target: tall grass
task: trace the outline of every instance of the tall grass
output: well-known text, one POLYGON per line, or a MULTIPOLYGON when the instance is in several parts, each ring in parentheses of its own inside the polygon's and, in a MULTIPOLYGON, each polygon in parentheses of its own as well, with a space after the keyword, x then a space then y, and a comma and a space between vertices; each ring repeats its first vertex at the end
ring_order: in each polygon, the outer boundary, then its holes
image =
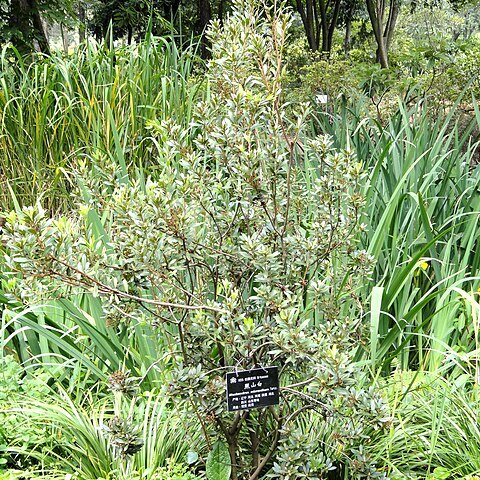
MULTIPOLYGON (((387 369, 393 359, 405 368, 447 369, 445 362, 451 352, 476 350, 474 323, 460 291, 473 292, 479 287, 480 254, 476 232, 480 213, 479 168, 470 163, 478 145, 472 138, 475 119, 462 129, 454 117, 455 108, 444 118, 432 119, 422 104, 410 108, 401 103, 397 112, 385 126, 370 118, 362 118, 343 104, 331 113, 320 112, 315 127, 331 135, 340 148, 353 148, 369 174, 365 189, 366 202, 362 219, 369 227, 361 242, 375 260, 376 266, 371 285, 366 285, 364 296, 369 298, 371 330, 369 352, 373 365, 382 364, 387 369)), ((457 376, 464 373, 464 368, 455 368, 457 376)))
POLYGON ((46 427, 50 435, 50 443, 31 449, 25 449, 26 441, 12 432, 10 443, 4 452, 18 459, 26 458, 35 459, 43 468, 35 478, 42 478, 49 474, 57 478, 63 478, 70 473, 76 478, 86 480, 94 480, 102 478, 114 478, 120 480, 130 480, 135 478, 154 479, 158 470, 172 462, 186 463, 187 451, 202 448, 200 433, 190 418, 182 411, 173 411, 159 392, 148 392, 140 397, 123 400, 120 411, 114 412, 106 401, 96 402, 86 390, 81 401, 73 400, 67 392, 60 390, 52 393, 44 399, 17 399, 5 413, 17 415, 31 425, 32 430, 41 426, 46 427), (115 451, 108 429, 109 423, 115 415, 128 420, 131 433, 140 440, 142 447, 133 455, 124 457, 115 451))
POLYGON ((93 384, 99 386, 99 382, 104 382, 108 375, 118 370, 126 370, 140 382, 142 391, 158 387, 165 378, 157 362, 165 358, 166 341, 165 334, 139 318, 133 318, 118 325, 108 326, 100 299, 83 294, 80 298, 58 300, 26 309, 21 305, 12 301, 0 292, 0 306, 3 310, 0 317, 0 352, 14 353, 17 360, 27 369, 34 369, 39 366, 46 368, 53 379, 63 384, 73 397, 81 397, 81 391, 93 384))
POLYGON ((40 197, 48 208, 68 207, 69 191, 73 181, 71 171, 78 159, 105 157, 121 167, 124 176, 130 171, 154 169, 159 160, 155 151, 155 143, 149 136, 147 121, 173 118, 183 125, 188 123, 199 83, 193 84, 190 79, 196 56, 193 44, 180 52, 174 40, 149 36, 145 42, 130 47, 110 48, 108 43, 100 43, 90 40, 69 56, 53 55, 27 64, 10 48, 4 47, 0 54, 0 203, 3 209, 12 206, 11 193, 15 194, 20 204, 30 204, 40 197))
POLYGON ((377 438, 370 446, 372 452, 389 469, 389 478, 424 478, 431 479, 476 478, 480 473, 480 430, 478 426, 477 415, 479 405, 478 388, 468 391, 433 374, 421 374, 409 372, 397 372, 386 384, 386 394, 390 400, 393 416, 389 435, 377 438))
MULTIPOLYGON (((116 181, 125 181, 127 177, 140 178, 153 173, 162 162, 157 150, 157 141, 150 136, 149 123, 173 119, 178 124, 186 127, 190 121, 191 111, 202 83, 191 79, 197 61, 195 44, 191 43, 179 50, 174 38, 159 38, 148 35, 143 43, 126 47, 113 48, 111 39, 99 44, 91 39, 69 56, 58 54, 26 64, 12 48, 4 47, 0 55, 0 212, 40 201, 49 210, 68 209, 72 200, 69 192, 77 182, 75 175, 80 163, 95 175, 112 163, 116 173, 116 181)), ((142 389, 148 389, 160 379, 154 363, 164 355, 164 336, 140 319, 134 318, 113 326, 106 326, 106 315, 99 300, 88 296, 67 299, 28 309, 4 294, 5 284, 0 283, 1 350, 15 353, 18 360, 26 367, 49 366, 51 372, 59 372, 58 366, 64 366, 64 372, 56 379, 76 391, 120 368, 129 369, 132 375, 143 379, 142 389)), ((106 234, 106 218, 101 218, 92 211, 89 217, 93 228, 101 236, 106 234)), ((7 281, 1 274, 3 260, 0 256, 0 282, 7 281)))

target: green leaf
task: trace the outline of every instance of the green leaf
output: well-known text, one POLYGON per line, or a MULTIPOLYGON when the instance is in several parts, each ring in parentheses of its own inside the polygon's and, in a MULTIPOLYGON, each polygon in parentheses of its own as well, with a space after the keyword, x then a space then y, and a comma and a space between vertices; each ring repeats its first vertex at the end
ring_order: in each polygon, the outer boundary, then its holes
POLYGON ((434 469, 433 476, 432 478, 436 480, 440 480, 450 478, 451 471, 446 468, 442 467, 438 467, 434 469))
POLYGON ((370 351, 372 366, 374 370, 377 358, 377 348, 379 332, 379 327, 381 311, 382 300, 384 288, 377 286, 373 288, 371 298, 370 323, 370 351))
POLYGON ((187 464, 190 465, 194 464, 198 459, 199 457, 197 452, 193 451, 189 451, 187 454, 187 464))
POLYGON ((228 448, 225 443, 218 441, 213 446, 212 450, 209 454, 206 463, 206 472, 208 480, 229 480, 231 473, 231 462, 228 448))

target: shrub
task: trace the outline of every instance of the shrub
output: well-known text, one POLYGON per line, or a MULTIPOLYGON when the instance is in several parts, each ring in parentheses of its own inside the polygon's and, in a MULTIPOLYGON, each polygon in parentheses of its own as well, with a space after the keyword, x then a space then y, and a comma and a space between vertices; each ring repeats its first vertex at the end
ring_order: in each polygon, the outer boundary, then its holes
POLYGON ((363 227, 360 223, 362 168, 351 151, 336 151, 327 137, 308 138, 309 105, 288 106, 282 97, 283 51, 290 19, 286 9, 237 0, 234 11, 223 26, 214 23, 208 35, 213 46, 207 73, 209 98, 195 107, 188 131, 171 121, 151 122, 164 163, 157 179, 131 184, 120 174, 104 183, 93 178, 83 180, 84 203, 73 217, 49 218, 39 205, 7 215, 5 239, 9 248, 5 259, 11 272, 18 272, 17 295, 30 302, 84 291, 103 296, 106 311, 145 316, 165 332, 171 355, 157 366, 168 370, 166 393, 187 404, 199 420, 207 444, 228 453, 232 479, 256 479, 270 471, 275 478, 319 478, 329 469, 346 463, 358 478, 370 478, 376 468, 362 447, 367 429, 384 427, 390 420, 385 404, 373 389, 361 389, 362 372, 353 361, 356 346, 363 338, 356 287, 370 274, 372 259, 356 245, 355 236, 363 227), (271 365, 280 368, 281 402, 277 407, 231 413, 225 409, 225 372, 271 365), (332 427, 339 454, 335 464, 321 456, 323 447, 319 439, 306 446, 294 436, 293 421, 315 408, 332 427))

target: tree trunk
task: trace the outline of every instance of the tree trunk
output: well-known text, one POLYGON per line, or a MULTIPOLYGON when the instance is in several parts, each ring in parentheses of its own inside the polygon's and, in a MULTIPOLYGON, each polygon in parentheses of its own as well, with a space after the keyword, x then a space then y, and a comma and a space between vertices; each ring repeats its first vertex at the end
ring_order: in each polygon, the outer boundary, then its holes
POLYGON ((376 57, 382 68, 388 68, 388 54, 386 40, 384 37, 383 18, 384 8, 384 3, 380 0, 366 0, 367 9, 371 23, 377 45, 376 57))
POLYGON ((198 0, 198 33, 202 36, 201 41, 200 53, 202 58, 205 59, 209 58, 209 43, 205 36, 205 32, 207 27, 211 20, 211 11, 210 0, 198 0))
POLYGON ((238 480, 238 470, 236 454, 237 443, 236 442, 236 437, 232 436, 233 437, 227 438, 229 451, 230 455, 231 465, 232 470, 231 471, 231 480, 238 480))
POLYGON ((342 0, 335 0, 334 8, 333 11, 329 26, 328 27, 328 52, 330 52, 332 48, 333 44, 333 37, 335 29, 337 25, 339 15, 340 11, 340 7, 342 2, 342 0))
POLYGON ((45 29, 39 12, 38 5, 36 0, 11 0, 10 4, 9 19, 8 23, 10 28, 13 33, 12 38, 12 43, 22 55, 30 53, 35 50, 35 43, 40 51, 49 55, 50 49, 45 29))
POLYGON ((307 0, 306 8, 302 5, 302 0, 295 0, 295 7, 299 14, 301 18, 304 28, 307 39, 308 45, 310 50, 315 51, 318 49, 318 41, 316 37, 315 30, 314 16, 313 5, 311 0, 307 0))
POLYGON ((391 0, 391 2, 389 10, 389 14, 387 22, 384 33, 384 37, 386 38, 386 44, 387 52, 390 48, 392 43, 394 31, 399 13, 400 7, 400 2, 397 0, 391 0))
POLYGON ((82 3, 78 3, 78 15, 79 23, 78 32, 79 42, 81 43, 85 41, 86 37, 86 12, 85 7, 82 3))
POLYGON ((307 29, 308 27, 307 35, 307 39, 309 39, 309 46, 312 51, 317 51, 319 46, 318 26, 316 29, 316 23, 318 23, 318 16, 315 11, 315 0, 306 0, 306 7, 307 29))
POLYGON ((223 24, 223 20, 225 13, 225 0, 220 0, 218 5, 217 16, 219 21, 222 26, 223 24))
POLYGON ((324 0, 319 0, 320 21, 321 25, 322 47, 322 53, 329 53, 330 51, 328 43, 328 28, 327 9, 324 0))
POLYGON ((39 48, 42 53, 50 54, 50 49, 45 29, 41 18, 36 0, 29 0, 29 7, 33 25, 34 35, 35 38, 38 43, 39 48))
MULTIPOLYGON (((346 2, 346 4, 344 13, 345 23, 344 52, 346 54, 348 54, 351 48, 352 36, 352 24, 356 9, 357 5, 357 0, 350 0, 346 2)), ((362 26, 364 29, 364 22, 362 22, 362 26)))
POLYGON ((344 52, 347 56, 349 52, 351 47, 351 30, 352 22, 351 18, 348 18, 346 22, 345 32, 344 43, 344 52))
POLYGON ((388 53, 385 43, 385 39, 382 38, 378 44, 378 45, 376 53, 376 62, 380 64, 382 68, 389 68, 388 53))
POLYGON ((9 25, 10 30, 15 33, 12 36, 12 42, 15 47, 22 55, 33 51, 33 41, 31 33, 31 26, 29 16, 29 5, 27 0, 11 0, 10 6, 9 25))
POLYGON ((65 31, 65 28, 63 24, 61 24, 60 27, 62 41, 63 47, 65 53, 68 54, 69 46, 68 35, 68 31, 65 31))

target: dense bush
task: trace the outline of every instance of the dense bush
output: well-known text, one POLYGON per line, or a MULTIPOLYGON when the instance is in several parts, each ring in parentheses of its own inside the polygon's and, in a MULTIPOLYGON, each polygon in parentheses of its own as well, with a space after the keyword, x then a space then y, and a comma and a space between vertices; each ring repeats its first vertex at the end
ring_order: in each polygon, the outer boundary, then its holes
POLYGON ((151 131, 157 136, 163 165, 155 180, 132 182, 113 169, 118 180, 82 176, 84 203, 71 217, 50 218, 38 205, 7 215, 6 232, 7 254, 5 258, 10 271, 20 273, 15 290, 21 300, 32 302, 87 291, 104 296, 103 306, 107 316, 119 311, 128 316, 143 316, 163 330, 170 343, 170 360, 158 363, 157 368, 170 369, 167 393, 188 404, 197 417, 209 447, 222 437, 228 448, 233 478, 258 478, 272 467, 275 478, 317 478, 330 469, 348 465, 358 478, 369 478, 376 470, 372 459, 363 453, 364 431, 389 425, 388 408, 373 388, 362 389, 363 374, 352 358, 357 344, 363 337, 356 287, 372 270, 371 258, 356 245, 355 234, 364 227, 360 223, 362 168, 351 151, 336 151, 327 137, 307 138, 309 104, 294 106, 296 121, 292 123, 282 96, 283 52, 289 20, 287 12, 262 5, 263 16, 253 2, 239 2, 227 23, 211 27, 212 57, 208 67, 209 99, 195 106, 189 130, 173 122, 150 122, 151 131), (271 365, 279 366, 283 397, 279 407, 247 412, 228 413, 225 408, 225 371, 271 365), (317 409, 334 430, 339 454, 329 460, 319 440, 308 445, 297 442, 291 423, 309 409, 317 409), (100 229, 91 222, 94 210, 104 221, 100 229))
POLYGON ((480 66, 479 41, 476 37, 454 41, 444 38, 439 34, 426 43, 423 38, 414 39, 401 30, 397 32, 395 44, 390 53, 390 68, 384 69, 374 63, 367 53, 372 46, 366 44, 360 49, 353 49, 347 55, 343 51, 335 50, 327 57, 320 54, 308 52, 303 41, 296 39, 289 44, 287 51, 288 72, 286 77, 289 87, 289 95, 293 98, 314 98, 319 94, 328 95, 330 105, 340 99, 350 106, 354 105, 356 109, 363 104, 362 116, 375 116, 384 123, 396 112, 399 100, 404 100, 413 105, 424 99, 432 115, 447 115, 457 100, 462 97, 462 106, 467 113, 473 111, 471 100, 473 94, 477 99, 480 95, 479 70, 480 66))

